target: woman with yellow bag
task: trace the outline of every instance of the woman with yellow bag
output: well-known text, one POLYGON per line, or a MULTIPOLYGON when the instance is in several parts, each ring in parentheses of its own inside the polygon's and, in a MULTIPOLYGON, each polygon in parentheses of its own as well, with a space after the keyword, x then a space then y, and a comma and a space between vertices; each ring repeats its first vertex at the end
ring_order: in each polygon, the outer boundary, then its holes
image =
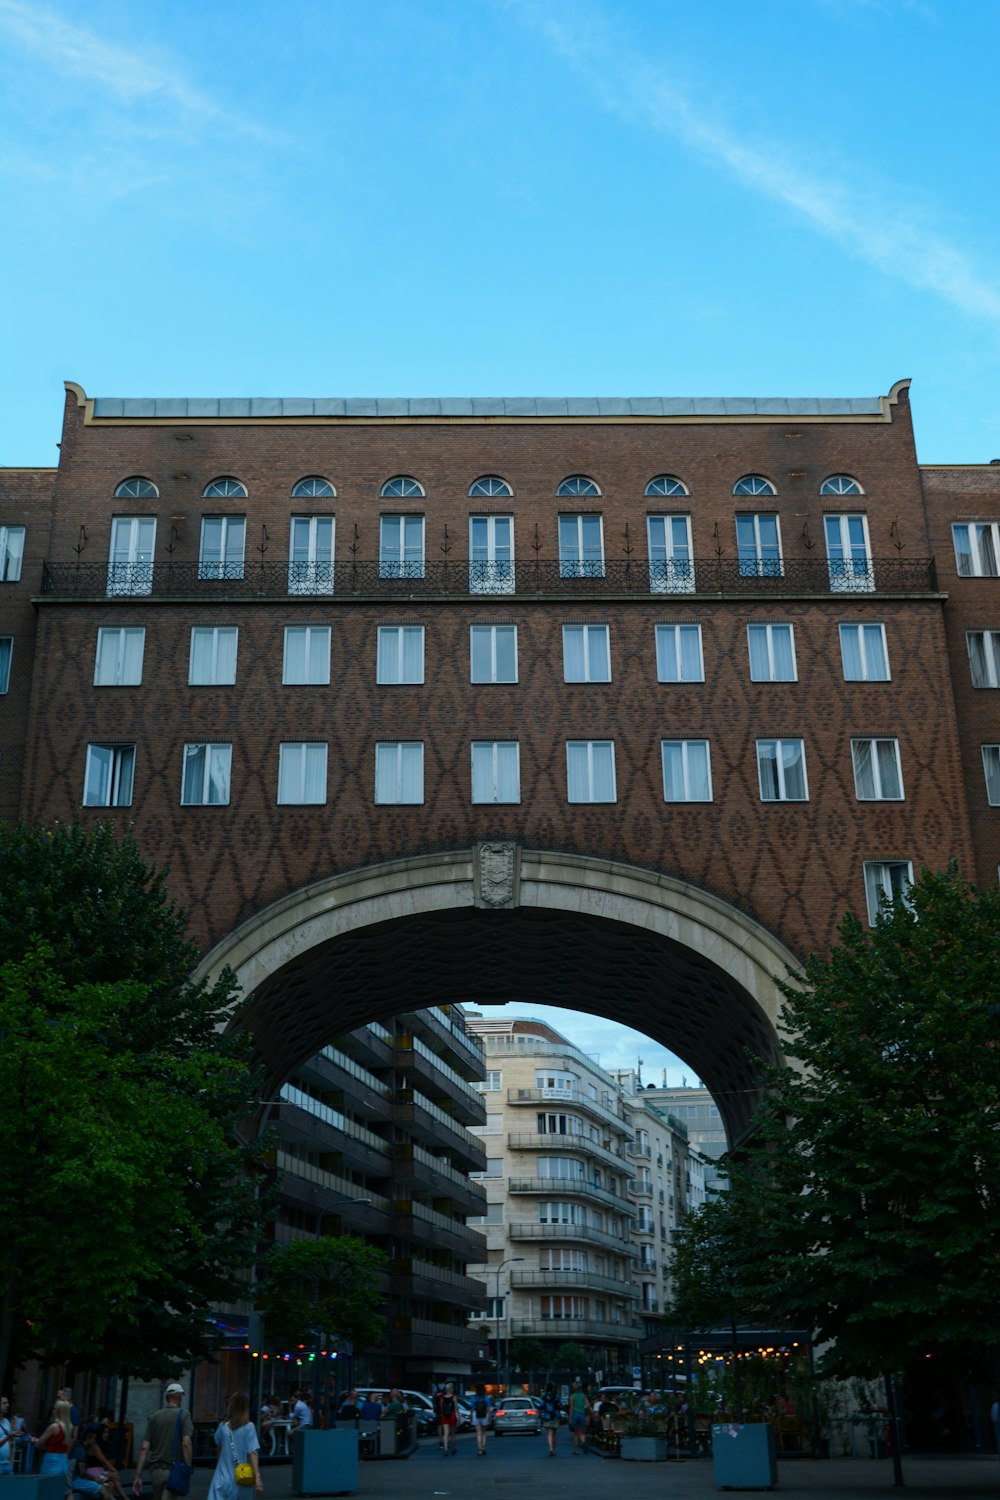
POLYGON ((264 1491, 259 1466, 259 1442, 254 1425, 249 1421, 249 1399, 245 1393, 236 1393, 229 1399, 227 1420, 219 1425, 214 1436, 218 1449, 218 1459, 208 1495, 208 1500, 239 1500, 240 1495, 253 1487, 258 1495, 264 1491))

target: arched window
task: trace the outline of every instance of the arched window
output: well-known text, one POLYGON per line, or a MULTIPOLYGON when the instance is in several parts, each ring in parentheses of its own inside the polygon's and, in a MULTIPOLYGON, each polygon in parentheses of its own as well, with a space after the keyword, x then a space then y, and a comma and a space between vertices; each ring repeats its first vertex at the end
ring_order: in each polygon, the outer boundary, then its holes
POLYGON ((846 474, 837 474, 829 477, 823 482, 820 488, 820 495, 858 495, 863 494, 862 488, 856 479, 846 474))
POLYGON ((423 497, 425 493, 420 483, 410 476, 400 475, 391 479, 383 485, 380 493, 382 498, 400 498, 423 497))
POLYGON ((758 474, 748 474, 737 481, 733 488, 733 495, 773 495, 777 493, 775 487, 771 481, 758 474))
POLYGON ((318 498, 335 497, 336 491, 329 481, 320 476, 313 475, 305 477, 295 484, 291 492, 293 498, 318 498))
POLYGON ((208 484, 203 492, 204 498, 246 498, 248 493, 245 485, 240 481, 231 477, 219 477, 208 484))
POLYGON ((157 498, 159 493, 157 487, 147 478, 135 476, 121 482, 114 491, 114 498, 157 498))
POLYGON ((511 497, 513 492, 510 485, 504 480, 497 476, 484 476, 473 483, 468 492, 470 497, 491 497, 496 496, 511 497))
POLYGON ((687 495, 688 491, 683 483, 675 476, 663 474, 656 477, 647 484, 645 491, 645 496, 664 496, 687 495))
POLYGON ((599 496, 601 492, 593 479, 583 475, 573 475, 564 480, 557 489, 557 496, 599 496))

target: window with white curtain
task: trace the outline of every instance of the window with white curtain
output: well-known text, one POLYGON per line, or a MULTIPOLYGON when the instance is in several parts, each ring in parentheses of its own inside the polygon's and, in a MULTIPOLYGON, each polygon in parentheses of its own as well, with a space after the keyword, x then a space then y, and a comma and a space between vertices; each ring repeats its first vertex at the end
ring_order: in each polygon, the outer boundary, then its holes
POLYGON ((84 796, 84 806, 116 807, 131 806, 132 802, 135 756, 135 744, 90 744, 87 749, 84 796))
POLYGON ((870 926, 875 926, 877 918, 885 905, 897 900, 906 901, 913 882, 912 862, 902 860, 864 861, 864 878, 870 926))
POLYGON ((997 688, 1000 684, 1000 630, 966 631, 967 648, 969 656, 971 676, 973 685, 978 688, 997 688))
POLYGON ((776 513, 737 514, 736 524, 739 573, 741 577, 782 577, 783 571, 778 517, 776 513))
POLYGON ((331 631, 330 626, 286 626, 284 632, 283 685, 327 685, 330 681, 330 653, 331 631))
POLYGON ((562 1179, 577 1181, 582 1181, 585 1177, 584 1163, 580 1160, 569 1157, 555 1157, 549 1158, 541 1156, 536 1159, 536 1175, 540 1178, 562 1179))
POLYGON ((142 678, 145 630, 141 627, 125 627, 121 628, 102 628, 98 630, 94 682, 95 686, 111 686, 140 685, 142 678))
POLYGON ((538 1205, 539 1222, 543 1224, 567 1224, 584 1225, 586 1221, 585 1208, 580 1204, 576 1203, 555 1201, 551 1202, 541 1201, 538 1205))
POLYGON ((884 624, 860 624, 840 624, 839 629, 844 677, 846 681, 888 681, 890 676, 884 624))
POLYGON ((424 747, 422 742, 381 742, 376 745, 376 775, 375 802, 380 805, 401 804, 420 804, 424 801, 423 780, 424 747))
POLYGON ((198 576, 201 580, 241 580, 244 575, 245 516, 205 516, 202 521, 198 576))
POLYGON ((898 741, 894 738, 856 738, 851 741, 852 759, 857 800, 903 800, 903 790, 898 741))
POLYGON ((325 804, 327 797, 327 744, 320 742, 286 742, 279 745, 278 803, 290 805, 312 805, 325 804))
POLYGON ((567 741, 567 773, 568 799, 570 803, 612 803, 616 801, 614 743, 608 740, 567 741))
POLYGON ((757 682, 797 681, 794 647, 793 628, 791 624, 769 624, 748 624, 748 644, 751 680, 757 682))
POLYGON ((377 683, 384 685, 419 684, 424 683, 424 626, 379 626, 378 631, 377 654, 377 683))
POLYGON ((22 526, 0 526, 0 582, 14 582, 20 579, 22 566, 26 529, 22 526))
POLYGON ((184 745, 181 802, 183 806, 228 805, 230 800, 232 745, 223 743, 193 743, 184 745))
POLYGON ((761 799, 766 802, 775 801, 803 801, 808 799, 805 764, 804 745, 802 739, 772 739, 757 741, 757 756, 761 799))
POLYGON ((1000 806, 1000 744, 983 744, 982 753, 988 800, 990 806, 1000 806))
POLYGON ((380 576, 384 578, 422 578, 424 574, 424 517, 420 515, 383 515, 380 520, 380 576))
POLYGON ((663 772, 664 798, 666 802, 712 802, 709 744, 707 740, 670 740, 661 742, 663 772))
POLYGON ((690 517, 686 515, 649 515, 647 519, 647 533, 650 586, 651 592, 693 592, 695 585, 694 570, 691 552, 690 517))
POLYGON ((518 679, 517 652, 517 627, 513 625, 475 625, 470 628, 470 669, 471 681, 475 683, 515 683, 518 679))
POLYGON ((611 681, 609 631, 608 625, 563 625, 564 681, 574 683, 611 681))
POLYGON ((13 637, 0 637, 0 694, 6 694, 9 688, 10 672, 12 659, 13 637))
POLYGON ((193 685, 234 685, 236 678, 238 627, 192 627, 190 651, 189 683, 193 685))
POLYGON ((700 624, 687 624, 669 625, 655 625, 655 634, 658 681, 663 682, 704 682, 704 672, 701 629, 700 624))
POLYGON ((290 521, 288 593, 313 594, 334 592, 334 541, 335 517, 327 516, 292 516, 290 521))
POLYGON ((997 577, 1000 572, 1000 522, 976 523, 953 524, 952 530, 958 576, 984 576, 997 577))
POLYGON ((580 514, 576 515, 563 515, 558 518, 558 532, 560 576, 581 578, 604 577, 604 565, 602 518, 599 514, 580 514))
POLYGON ((471 749, 472 798, 474 804, 494 803, 499 804, 512 804, 520 802, 519 763, 519 745, 516 741, 472 742, 471 749))

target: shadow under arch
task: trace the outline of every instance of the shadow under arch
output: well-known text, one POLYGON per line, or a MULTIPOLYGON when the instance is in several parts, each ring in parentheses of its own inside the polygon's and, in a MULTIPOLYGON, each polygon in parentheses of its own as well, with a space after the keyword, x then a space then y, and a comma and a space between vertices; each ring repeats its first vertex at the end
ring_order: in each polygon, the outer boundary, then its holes
POLYGON ((782 998, 774 980, 797 962, 794 955, 760 924, 708 892, 653 870, 585 856, 495 843, 353 869, 292 892, 235 928, 203 958, 197 977, 214 977, 228 964, 250 1002, 237 1023, 250 1027, 270 1098, 292 1071, 336 1035, 417 1008, 446 1003, 500 1004, 510 1000, 562 1006, 622 1022, 648 1035, 686 1060, 716 1098, 731 1145, 745 1133, 756 1100, 755 1059, 781 1060, 779 1021, 782 998))

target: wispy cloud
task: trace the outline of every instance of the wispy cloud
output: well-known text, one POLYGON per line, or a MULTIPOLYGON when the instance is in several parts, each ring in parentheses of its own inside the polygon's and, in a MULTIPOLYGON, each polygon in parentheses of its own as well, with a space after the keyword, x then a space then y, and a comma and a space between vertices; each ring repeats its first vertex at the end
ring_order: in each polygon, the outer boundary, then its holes
POLYGON ((556 54, 585 81, 606 109, 644 129, 671 137, 695 155, 730 173, 743 187, 786 207, 823 236, 896 280, 933 293, 962 312, 1000 327, 1000 281, 982 271, 965 252, 936 230, 929 214, 894 190, 892 184, 864 185, 862 172, 839 177, 804 166, 785 145, 740 134, 713 109, 710 102, 678 78, 676 71, 643 58, 611 23, 604 12, 575 0, 571 12, 546 0, 498 0, 505 9, 541 35, 556 54))

